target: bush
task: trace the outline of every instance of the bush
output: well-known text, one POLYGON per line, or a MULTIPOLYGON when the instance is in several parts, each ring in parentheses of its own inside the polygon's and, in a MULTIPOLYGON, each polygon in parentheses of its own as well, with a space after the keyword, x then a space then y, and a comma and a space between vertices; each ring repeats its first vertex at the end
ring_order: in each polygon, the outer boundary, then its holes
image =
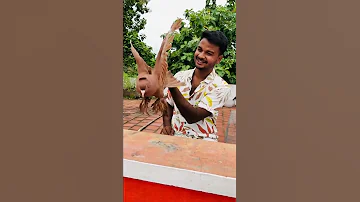
POLYGON ((135 82, 136 78, 130 77, 127 73, 123 72, 123 89, 128 90, 128 91, 135 90, 135 82))

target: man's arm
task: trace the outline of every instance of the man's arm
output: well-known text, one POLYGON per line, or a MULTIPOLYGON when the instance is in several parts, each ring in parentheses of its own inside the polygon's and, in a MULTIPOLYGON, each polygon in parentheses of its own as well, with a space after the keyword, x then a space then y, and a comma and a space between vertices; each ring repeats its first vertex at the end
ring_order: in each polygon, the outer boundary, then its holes
POLYGON ((163 128, 161 132, 161 134, 170 135, 174 135, 174 131, 172 127, 171 122, 173 114, 173 106, 166 102, 167 108, 166 106, 166 110, 163 114, 163 128))
POLYGON ((163 124, 164 128, 166 126, 171 126, 171 121, 173 114, 173 108, 170 104, 166 103, 167 104, 167 108, 166 112, 163 113, 163 124))
POLYGON ((169 88, 172 98, 175 103, 181 114, 189 124, 195 123, 211 115, 212 114, 208 111, 202 108, 192 106, 183 96, 176 86, 175 88, 169 88))

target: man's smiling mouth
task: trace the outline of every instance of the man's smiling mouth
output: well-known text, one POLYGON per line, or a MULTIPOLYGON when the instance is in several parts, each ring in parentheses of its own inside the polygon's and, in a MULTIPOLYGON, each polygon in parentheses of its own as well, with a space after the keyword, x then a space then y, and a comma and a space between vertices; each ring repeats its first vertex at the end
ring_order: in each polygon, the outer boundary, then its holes
POLYGON ((201 60, 198 58, 196 58, 196 62, 201 65, 202 64, 206 64, 206 62, 202 60, 201 60))

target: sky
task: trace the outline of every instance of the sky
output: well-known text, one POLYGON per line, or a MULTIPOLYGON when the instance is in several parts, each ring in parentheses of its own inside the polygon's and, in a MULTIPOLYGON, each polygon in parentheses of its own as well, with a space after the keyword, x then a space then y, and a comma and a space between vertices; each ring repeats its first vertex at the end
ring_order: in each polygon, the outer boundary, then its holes
MULTIPOLYGON (((184 13, 186 9, 192 9, 196 11, 203 9, 205 5, 206 0, 152 0, 148 3, 148 7, 150 10, 150 12, 143 15, 143 17, 147 20, 147 24, 145 25, 145 29, 139 33, 146 35, 145 43, 153 48, 153 51, 156 55, 158 51, 161 44, 162 40, 160 36, 165 33, 170 29, 171 25, 177 18, 181 18, 185 20, 184 13)), ((217 0, 216 3, 218 5, 224 5, 226 2, 226 0, 217 0)))

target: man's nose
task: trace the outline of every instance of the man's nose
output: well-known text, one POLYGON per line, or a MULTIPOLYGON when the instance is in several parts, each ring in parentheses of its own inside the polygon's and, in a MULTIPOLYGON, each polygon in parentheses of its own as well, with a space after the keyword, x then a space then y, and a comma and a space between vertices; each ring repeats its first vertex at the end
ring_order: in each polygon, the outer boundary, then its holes
POLYGON ((204 54, 202 52, 198 54, 198 58, 203 59, 204 59, 204 54))

